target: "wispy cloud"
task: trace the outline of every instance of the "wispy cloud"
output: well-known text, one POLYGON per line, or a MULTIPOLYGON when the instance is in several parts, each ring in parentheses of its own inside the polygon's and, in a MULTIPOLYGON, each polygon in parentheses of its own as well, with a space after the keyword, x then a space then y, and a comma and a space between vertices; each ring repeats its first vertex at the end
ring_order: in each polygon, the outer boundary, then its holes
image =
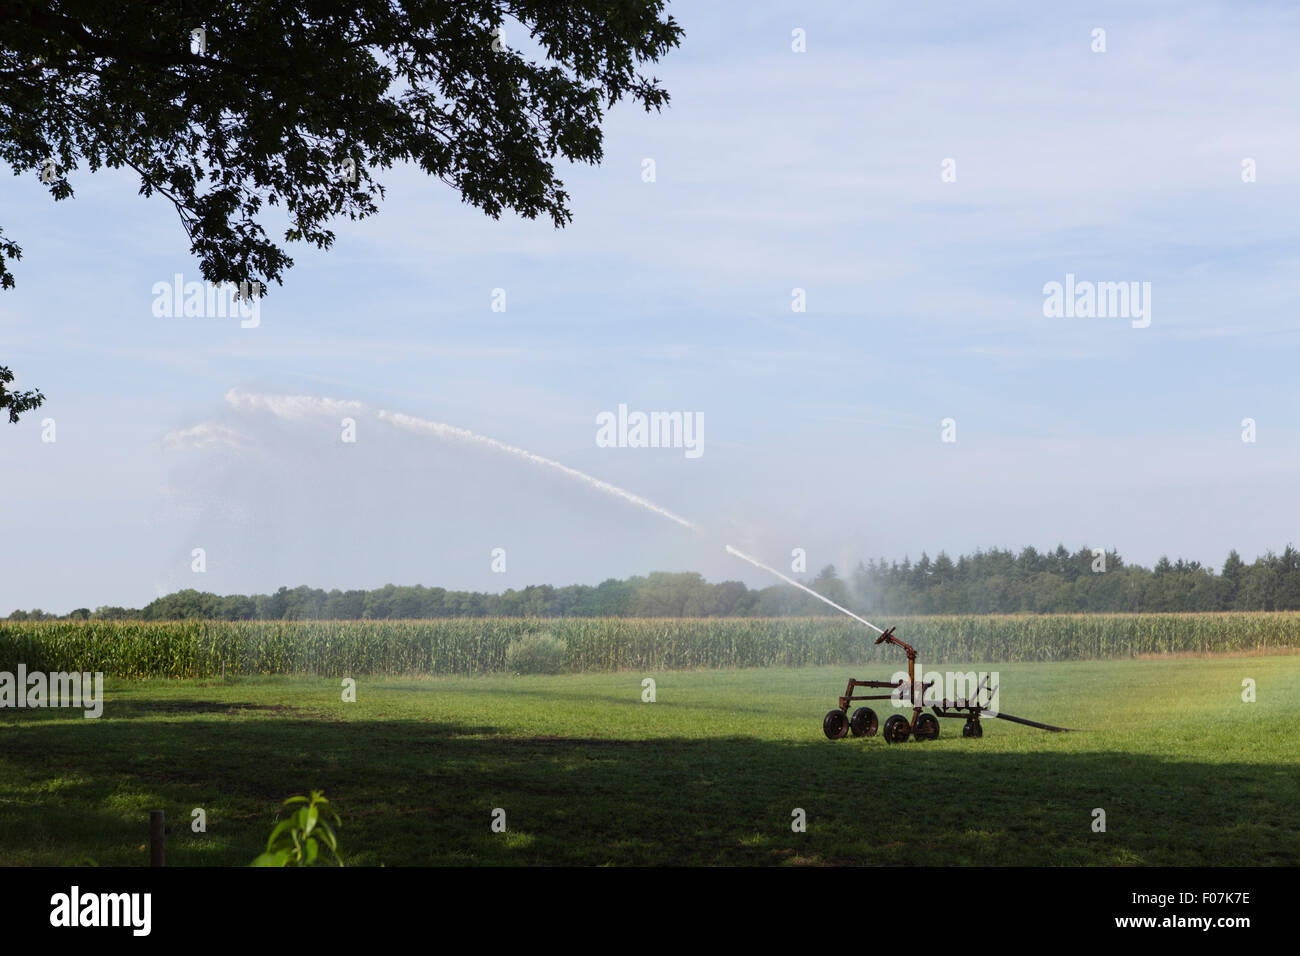
POLYGON ((229 426, 214 422, 206 422, 192 426, 171 430, 163 436, 162 443, 165 448, 173 450, 196 449, 204 450, 225 449, 241 450, 248 446, 248 439, 244 434, 229 426))

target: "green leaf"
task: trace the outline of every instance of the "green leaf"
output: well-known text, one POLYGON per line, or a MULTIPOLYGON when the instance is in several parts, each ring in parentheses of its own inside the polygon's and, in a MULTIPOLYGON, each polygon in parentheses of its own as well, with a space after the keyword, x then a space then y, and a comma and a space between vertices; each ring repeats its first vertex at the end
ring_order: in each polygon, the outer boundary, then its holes
POLYGON ((277 839, 286 831, 293 829, 294 823, 294 819, 287 819, 279 822, 273 830, 267 844, 267 848, 268 852, 274 849, 277 839))
POLYGON ((337 839, 331 828, 327 824, 322 821, 316 831, 317 837, 328 846, 333 851, 337 852, 337 839))
POLYGON ((274 853, 265 853, 258 856, 250 865, 258 867, 284 867, 288 864, 291 854, 289 850, 281 850, 274 853))

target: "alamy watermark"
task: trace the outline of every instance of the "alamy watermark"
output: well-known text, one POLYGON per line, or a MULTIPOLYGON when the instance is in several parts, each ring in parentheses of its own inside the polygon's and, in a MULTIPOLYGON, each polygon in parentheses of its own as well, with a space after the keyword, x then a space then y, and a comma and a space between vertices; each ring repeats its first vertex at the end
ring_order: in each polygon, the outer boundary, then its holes
POLYGON ((182 274, 176 273, 171 281, 159 281, 152 286, 151 293, 155 296, 152 306, 152 314, 158 318, 240 318, 241 328, 257 328, 260 324, 260 301, 263 289, 262 283, 245 281, 237 284, 185 281, 182 274))
POLYGON ((1129 318, 1133 328, 1147 328, 1151 323, 1151 282, 1126 281, 1110 282, 1076 281, 1074 273, 1067 273, 1064 283, 1051 281, 1043 285, 1043 315, 1049 318, 1129 318))
MULTIPOLYGON (((1000 672, 954 672, 926 671, 918 661, 915 668, 918 697, 917 703, 926 706, 958 706, 974 705, 993 716, 999 714, 1000 685, 1000 672)), ((907 671, 900 671, 892 674, 891 681, 898 685, 891 693, 891 701, 896 708, 914 707, 910 694, 907 671)))
POLYGON ((74 672, 28 672, 25 664, 19 664, 17 672, 0 671, 0 708, 78 707, 85 709, 84 718, 91 719, 101 717, 103 709, 103 672, 88 673, 74 672))
POLYGON ((670 412, 629 412, 627 404, 619 404, 617 412, 603 411, 596 415, 596 446, 603 448, 684 448, 686 458, 700 458, 703 453, 703 412, 674 411, 670 412))
POLYGON ((97 927, 115 927, 130 928, 135 937, 148 936, 151 931, 151 894, 147 892, 102 893, 82 892, 78 885, 72 885, 68 893, 56 893, 51 898, 50 926, 58 928, 97 927))

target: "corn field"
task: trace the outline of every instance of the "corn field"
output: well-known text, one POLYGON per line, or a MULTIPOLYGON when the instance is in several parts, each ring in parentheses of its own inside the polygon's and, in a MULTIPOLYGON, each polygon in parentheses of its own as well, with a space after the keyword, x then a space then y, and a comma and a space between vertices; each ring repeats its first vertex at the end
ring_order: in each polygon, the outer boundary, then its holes
MULTIPOLYGON (((0 671, 13 672, 21 662, 30 671, 98 671, 117 678, 209 678, 221 675, 295 674, 329 676, 428 674, 472 675, 507 671, 506 652, 511 643, 544 633, 565 641, 565 668, 570 671, 657 670, 732 667, 799 666, 902 661, 899 650, 874 646, 875 633, 848 619, 838 618, 572 618, 550 619, 500 618, 362 621, 74 621, 0 622, 0 671)), ((1180 652, 1239 652, 1300 646, 1300 612, 1253 613, 1013 616, 956 616, 895 618, 899 637, 916 647, 923 663, 1046 661, 1113 658, 1180 652)))

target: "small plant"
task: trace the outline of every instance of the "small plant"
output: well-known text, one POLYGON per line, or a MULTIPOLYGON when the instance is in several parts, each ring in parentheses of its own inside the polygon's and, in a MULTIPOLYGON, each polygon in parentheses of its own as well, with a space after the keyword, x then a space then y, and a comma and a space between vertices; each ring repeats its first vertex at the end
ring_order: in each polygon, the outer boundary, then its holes
POLYGON ((508 644, 505 655, 505 661, 508 669, 520 674, 558 674, 564 670, 567 647, 566 642, 549 634, 528 634, 508 644))
POLYGON ((336 825, 341 825, 341 821, 323 795, 323 791, 312 791, 310 797, 298 795, 287 799, 282 806, 300 805, 286 818, 278 822, 268 841, 266 852, 258 856, 250 865, 260 867, 310 866, 324 860, 321 855, 321 845, 328 849, 338 866, 344 865, 338 852, 337 837, 326 817, 332 818, 336 825))

